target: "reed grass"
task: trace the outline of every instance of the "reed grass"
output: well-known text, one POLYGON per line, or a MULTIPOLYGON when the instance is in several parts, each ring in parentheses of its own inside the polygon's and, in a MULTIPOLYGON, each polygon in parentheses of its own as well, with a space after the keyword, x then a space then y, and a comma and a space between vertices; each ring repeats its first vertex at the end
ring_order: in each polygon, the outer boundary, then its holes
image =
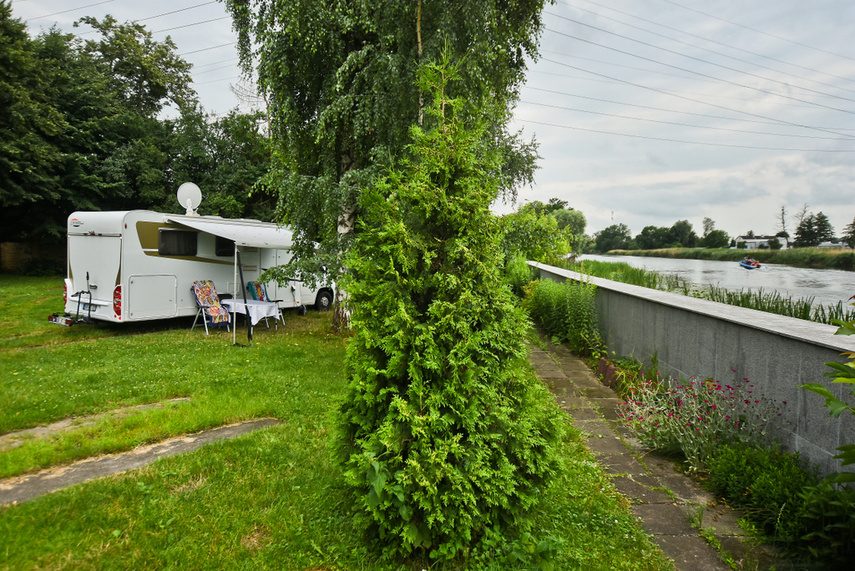
POLYGON ((815 304, 815 298, 785 298, 778 292, 761 290, 729 290, 713 285, 702 287, 693 284, 674 274, 664 274, 631 266, 623 262, 611 262, 586 260, 566 264, 566 269, 606 279, 659 290, 672 292, 735 306, 753 309, 819 323, 830 324, 835 320, 848 321, 855 319, 855 308, 842 302, 832 305, 815 304))

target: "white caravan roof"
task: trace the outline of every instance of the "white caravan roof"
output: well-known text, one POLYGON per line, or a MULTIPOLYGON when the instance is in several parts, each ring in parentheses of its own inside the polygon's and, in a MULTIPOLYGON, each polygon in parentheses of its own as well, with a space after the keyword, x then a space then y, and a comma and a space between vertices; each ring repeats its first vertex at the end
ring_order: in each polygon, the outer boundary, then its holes
POLYGON ((233 241, 238 246, 279 249, 289 249, 292 244, 292 232, 275 224, 256 221, 220 219, 214 220, 189 216, 175 216, 167 218, 169 221, 233 241))

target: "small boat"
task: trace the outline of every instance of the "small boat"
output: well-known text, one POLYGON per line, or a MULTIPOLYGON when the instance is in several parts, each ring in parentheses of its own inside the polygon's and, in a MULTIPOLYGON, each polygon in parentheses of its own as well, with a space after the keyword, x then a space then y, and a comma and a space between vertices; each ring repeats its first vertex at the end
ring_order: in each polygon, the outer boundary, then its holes
POLYGON ((744 259, 739 262, 739 265, 743 268, 750 270, 755 269, 760 267, 761 265, 757 260, 751 259, 744 259))

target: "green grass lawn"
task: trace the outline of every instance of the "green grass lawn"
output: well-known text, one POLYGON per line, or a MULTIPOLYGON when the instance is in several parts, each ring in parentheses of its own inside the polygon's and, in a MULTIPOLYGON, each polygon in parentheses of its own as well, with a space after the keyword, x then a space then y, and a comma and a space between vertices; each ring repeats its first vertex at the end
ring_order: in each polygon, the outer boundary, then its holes
MULTIPOLYGON (((344 388, 343 365, 346 339, 329 333, 329 314, 289 315, 279 331, 258 328, 253 348, 232 347, 231 336, 223 330, 206 337, 203 330, 189 331, 190 320, 120 326, 82 325, 66 328, 47 323, 47 315, 63 308, 61 279, 0 276, 0 435, 69 418, 95 414, 98 421, 47 437, 24 438, 17 447, 0 449, 0 479, 42 468, 236 421, 270 415, 283 421, 280 425, 180 456, 165 458, 145 468, 80 485, 18 505, 0 507, 0 569, 428 569, 429 561, 383 562, 381 556, 352 525, 350 505, 328 448, 333 409, 344 388), (116 412, 141 403, 166 403, 162 406, 122 415, 116 412)), ((566 469, 546 491, 535 513, 538 539, 548 539, 557 547, 554 569, 671 569, 640 529, 628 507, 586 449, 578 432, 571 429, 565 447, 566 469)), ((497 561, 495 569, 514 568, 497 561)))

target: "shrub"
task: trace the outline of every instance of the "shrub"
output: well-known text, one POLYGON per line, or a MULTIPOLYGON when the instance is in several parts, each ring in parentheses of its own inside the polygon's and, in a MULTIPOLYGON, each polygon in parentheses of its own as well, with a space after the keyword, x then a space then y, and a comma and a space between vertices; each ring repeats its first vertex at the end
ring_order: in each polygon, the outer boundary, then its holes
POLYGON ((525 288, 534 278, 534 272, 532 267, 527 264, 525 256, 517 255, 508 262, 505 267, 505 280, 517 296, 523 297, 525 288))
POLYGON ((755 523, 762 526, 770 536, 780 541, 791 542, 798 541, 806 531, 805 524, 800 517, 804 504, 800 496, 803 490, 816 483, 816 473, 805 467, 797 454, 782 453, 776 448, 771 449, 761 448, 745 443, 735 443, 721 446, 714 456, 709 459, 709 483, 711 490, 719 494, 732 503, 746 509, 755 523))
POLYGON ((690 471, 702 471, 720 445, 731 442, 751 443, 761 440, 774 423, 781 419, 780 408, 770 406, 759 398, 751 384, 745 383, 724 384, 711 380, 702 381, 677 379, 671 382, 646 379, 630 393, 628 400, 621 406, 620 417, 633 431, 645 445, 664 452, 683 455, 690 471))
POLYGON ((799 455, 780 452, 777 448, 769 449, 742 443, 722 445, 709 462, 709 488, 732 504, 744 508, 752 521, 763 529, 773 541, 784 546, 797 558, 809 557, 815 561, 823 563, 823 568, 849 568, 855 551, 855 490, 835 487, 829 478, 819 481, 816 470, 808 467, 800 460, 799 455))
POLYGON ((842 569, 851 569, 851 561, 855 553, 855 489, 847 488, 837 488, 826 478, 817 484, 809 486, 799 495, 803 505, 800 516, 805 530, 810 531, 801 538, 800 547, 806 548, 813 558, 828 562, 830 567, 842 569))
POLYGON ((531 374, 523 340, 530 324, 501 280, 497 222, 488 209, 498 193, 496 158, 477 148, 483 132, 464 129, 454 113, 458 103, 445 100, 443 75, 449 69, 431 66, 426 77, 440 86, 426 120, 436 126, 431 130, 413 129, 412 161, 401 174, 394 172, 361 194, 362 223, 348 262, 350 271, 345 288, 349 293, 354 333, 348 348, 345 370, 349 386, 338 410, 336 445, 346 485, 353 495, 358 520, 376 546, 390 558, 412 555, 440 560, 502 556, 532 529, 530 513, 559 466, 557 455, 564 424, 545 387, 531 374))
POLYGON ((66 269, 65 262, 46 258, 34 258, 27 261, 21 268, 18 273, 23 276, 40 277, 60 276, 65 275, 66 269))
POLYGON ((568 344, 573 351, 583 354, 587 354, 596 349, 602 344, 598 328, 598 321, 595 300, 596 285, 568 280, 560 284, 550 280, 540 280, 535 282, 526 301, 526 305, 533 319, 548 335, 568 344))

